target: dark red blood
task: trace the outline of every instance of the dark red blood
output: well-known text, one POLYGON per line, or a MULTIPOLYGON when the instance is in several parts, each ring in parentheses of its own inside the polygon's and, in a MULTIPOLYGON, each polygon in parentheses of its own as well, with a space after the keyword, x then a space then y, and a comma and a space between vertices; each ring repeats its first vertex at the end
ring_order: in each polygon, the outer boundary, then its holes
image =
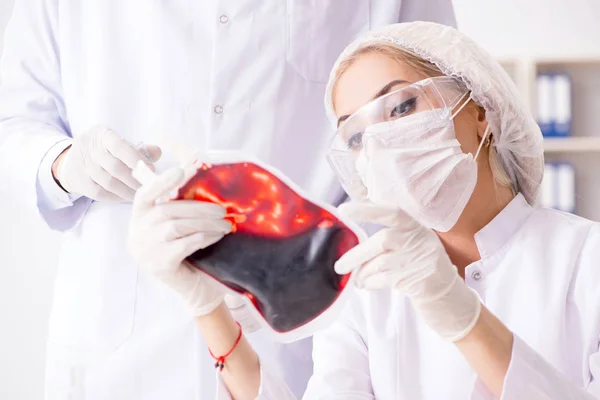
POLYGON ((214 165, 201 165, 196 174, 178 193, 177 199, 192 199, 220 204, 227 209, 228 219, 234 224, 234 231, 214 245, 196 252, 188 258, 189 262, 231 288, 249 297, 268 323, 277 331, 286 332, 299 327, 314 319, 334 303, 350 277, 336 274, 333 267, 336 260, 358 243, 358 238, 350 229, 329 212, 301 197, 282 181, 268 171, 253 163, 233 163, 214 165))

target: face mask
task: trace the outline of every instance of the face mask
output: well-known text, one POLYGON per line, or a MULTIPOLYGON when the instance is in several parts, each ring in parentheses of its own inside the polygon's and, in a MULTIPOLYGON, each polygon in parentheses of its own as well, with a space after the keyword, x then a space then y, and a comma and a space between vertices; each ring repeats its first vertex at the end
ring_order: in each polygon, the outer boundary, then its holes
POLYGON ((468 100, 454 115, 450 109, 435 109, 418 113, 404 118, 371 126, 365 132, 362 139, 363 147, 356 161, 356 168, 368 192, 368 199, 377 204, 401 208, 426 227, 442 232, 449 231, 457 222, 472 194, 477 180, 477 167, 476 158, 489 131, 487 127, 476 155, 463 153, 455 134, 453 118, 467 104, 468 100))
POLYGON ((334 263, 347 251, 364 239, 364 233, 350 221, 342 221, 333 208, 309 199, 283 175, 271 167, 234 153, 211 153, 210 160, 198 165, 190 179, 178 192, 174 199, 206 201, 220 204, 226 208, 227 216, 234 228, 232 232, 210 247, 196 251, 186 261, 213 277, 231 291, 242 295, 248 303, 255 318, 278 340, 284 342, 294 341, 309 336, 322 329, 335 320, 352 286, 349 282, 351 275, 339 276, 334 270, 334 263))

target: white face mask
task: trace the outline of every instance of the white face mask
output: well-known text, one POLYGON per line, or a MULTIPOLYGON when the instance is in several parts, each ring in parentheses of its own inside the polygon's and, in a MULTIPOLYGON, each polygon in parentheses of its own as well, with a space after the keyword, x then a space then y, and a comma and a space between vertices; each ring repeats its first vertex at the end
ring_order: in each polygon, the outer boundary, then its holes
POLYGON ((477 169, 476 158, 489 131, 487 127, 475 157, 470 154, 463 153, 455 134, 453 118, 460 110, 453 114, 451 109, 434 109, 409 116, 390 122, 381 123, 368 128, 362 136, 362 148, 356 161, 356 168, 368 192, 367 198, 374 203, 402 209, 426 227, 442 232, 449 231, 457 222, 473 192, 477 179, 477 169))

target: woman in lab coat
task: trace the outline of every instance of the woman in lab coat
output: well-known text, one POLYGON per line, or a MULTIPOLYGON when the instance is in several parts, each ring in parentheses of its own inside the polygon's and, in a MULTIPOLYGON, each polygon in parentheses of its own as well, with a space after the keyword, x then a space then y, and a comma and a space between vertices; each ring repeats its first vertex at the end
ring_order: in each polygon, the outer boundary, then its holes
MULTIPOLYGON (((353 219, 384 224, 383 229, 344 255, 336 264, 337 273, 355 272, 358 291, 337 322, 314 337, 314 370, 305 399, 593 399, 600 398, 599 370, 600 304, 599 278, 600 225, 575 216, 533 206, 543 173, 542 135, 507 75, 492 57, 455 29, 431 23, 395 24, 366 34, 343 52, 331 73, 325 102, 336 130, 329 161, 354 200, 339 209, 353 219)), ((180 293, 213 310, 196 321, 214 355, 227 355, 221 375, 221 398, 289 399, 294 398, 266 359, 260 361, 221 302, 219 293, 197 272, 193 291, 185 288, 181 262, 191 248, 209 245, 223 235, 210 227, 222 223, 222 215, 207 206, 206 213, 196 219, 198 235, 189 228, 163 250, 171 255, 170 268, 156 267, 137 253, 142 265, 180 293)), ((156 245, 144 232, 161 230, 155 219, 164 205, 155 206, 152 199, 180 184, 181 172, 173 169, 139 191, 134 207, 131 242, 156 245)))

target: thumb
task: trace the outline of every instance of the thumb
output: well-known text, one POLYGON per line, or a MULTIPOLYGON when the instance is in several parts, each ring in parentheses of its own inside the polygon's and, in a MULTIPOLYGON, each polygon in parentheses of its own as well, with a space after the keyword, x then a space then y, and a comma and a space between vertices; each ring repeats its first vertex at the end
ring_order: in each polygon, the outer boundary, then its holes
POLYGON ((149 160, 150 161, 154 163, 158 161, 159 161, 162 156, 162 151, 160 147, 155 145, 148 144, 147 146, 146 144, 142 146, 145 151, 145 154, 149 160))
POLYGON ((397 208, 382 206, 369 202, 350 202, 342 204, 338 208, 340 214, 350 219, 360 222, 366 222, 373 223, 390 227, 394 227, 407 222, 413 219, 403 211, 397 208))
POLYGON ((142 181, 143 185, 136 193, 134 201, 134 208, 137 206, 144 205, 149 206, 155 204, 156 201, 167 195, 171 192, 179 188, 184 183, 184 176, 183 171, 179 168, 172 168, 159 175, 154 175, 143 162, 140 161, 133 172, 135 178, 142 181), (140 179, 140 171, 147 175, 140 179))

